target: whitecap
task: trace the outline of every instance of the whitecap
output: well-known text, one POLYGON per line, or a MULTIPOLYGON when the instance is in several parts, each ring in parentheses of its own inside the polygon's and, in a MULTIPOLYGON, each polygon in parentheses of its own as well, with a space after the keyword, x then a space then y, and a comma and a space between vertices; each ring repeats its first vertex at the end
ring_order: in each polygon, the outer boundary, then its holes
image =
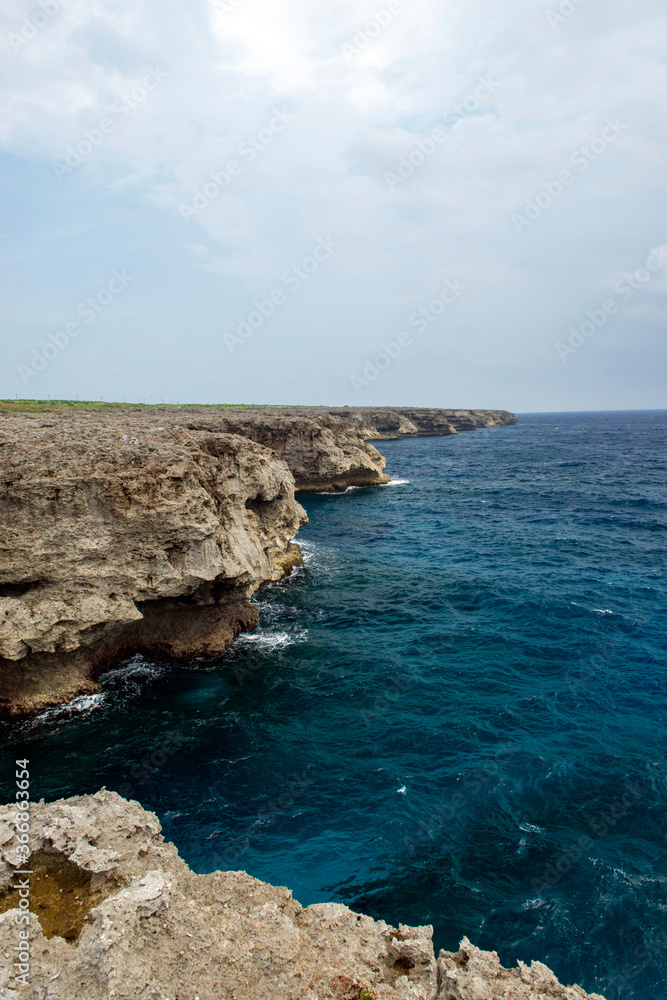
POLYGON ((407 790, 405 785, 401 786, 397 791, 397 794, 406 794, 407 790))
POLYGON ((299 541, 299 545, 303 559, 304 566, 308 566, 313 560, 317 554, 317 546, 313 543, 309 541, 299 541))
POLYGON ((405 485, 410 483, 410 481, 406 479, 392 479, 391 481, 383 485, 392 486, 405 485))
POLYGON ((164 671, 164 667, 154 662, 146 660, 142 656, 137 654, 129 660, 101 675, 100 680, 102 683, 120 680, 151 678, 157 677, 164 671))
POLYGON ((97 692, 99 693, 78 696, 68 703, 48 709, 41 713, 32 720, 33 723, 41 723, 54 721, 74 715, 84 715, 89 714, 96 710, 103 705, 106 700, 106 692, 97 692))
POLYGON ((283 632, 273 632, 257 631, 253 633, 243 633, 236 641, 235 646, 241 646, 247 644, 271 650, 287 647, 299 641, 303 641, 307 635, 307 630, 301 630, 293 633, 283 632))
MULTIPOLYGON (((603 614, 615 615, 617 613, 609 609, 587 609, 594 613, 603 614)), ((571 605, 578 607, 586 608, 586 605, 579 602, 574 601, 570 601, 571 605)))
POLYGON ((355 490, 359 489, 363 489, 365 487, 351 485, 343 490, 330 491, 326 490, 322 491, 317 491, 315 495, 319 495, 332 497, 336 497, 343 496, 348 493, 355 490))

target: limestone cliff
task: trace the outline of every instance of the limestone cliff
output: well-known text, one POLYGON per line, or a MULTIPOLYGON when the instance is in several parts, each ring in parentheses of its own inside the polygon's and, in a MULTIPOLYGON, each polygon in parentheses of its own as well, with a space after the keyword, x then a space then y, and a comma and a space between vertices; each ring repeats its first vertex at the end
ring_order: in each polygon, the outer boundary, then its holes
POLYGON ((20 711, 59 701, 95 686, 94 676, 115 657, 140 650, 171 655, 220 654, 240 631, 256 624, 256 611, 245 599, 264 582, 281 578, 300 558, 299 549, 290 542, 307 517, 294 498, 294 481, 285 463, 248 439, 124 416, 84 413, 71 416, 4 415, 0 421, 0 525, 0 696, 6 709, 20 711))
POLYGON ((198 407, 66 411, 46 408, 37 413, 0 410, 0 712, 25 713, 96 689, 96 679, 107 666, 134 652, 177 657, 221 655, 240 631, 256 625, 256 608, 246 600, 261 584, 283 577, 301 557, 292 541, 306 516, 294 496, 295 490, 339 491, 351 486, 373 486, 388 482, 384 459, 367 439, 450 433, 517 421, 506 411, 440 410, 412 408, 198 407))
MULTIPOLYGON (((433 952, 431 927, 390 926, 331 902, 302 908, 287 889, 272 886, 237 871, 195 875, 180 858, 174 846, 163 841, 157 816, 103 789, 94 795, 32 805, 30 812, 30 863, 29 986, 16 986, 11 960, 0 965, 0 995, 47 1000, 149 1000, 362 1000, 586 1000, 587 994, 577 986, 564 987, 540 961, 504 970, 495 953, 481 952, 464 938, 458 953, 441 952, 437 962, 433 952)), ((14 807, 0 806, 0 950, 11 957, 18 943, 18 893, 9 886, 18 883, 14 807)))

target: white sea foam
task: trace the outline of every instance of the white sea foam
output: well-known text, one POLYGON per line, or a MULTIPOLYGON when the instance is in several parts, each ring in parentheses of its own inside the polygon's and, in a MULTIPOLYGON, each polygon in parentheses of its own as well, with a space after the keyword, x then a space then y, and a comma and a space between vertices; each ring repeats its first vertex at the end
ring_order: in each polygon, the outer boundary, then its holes
POLYGON ((333 491, 317 491, 315 495, 319 495, 333 497, 339 497, 344 495, 355 490, 365 488, 358 486, 348 486, 345 490, 333 491))
POLYGON ((405 485, 410 483, 410 480, 400 479, 392 479, 391 481, 383 485, 392 486, 405 485))
POLYGON ((614 615, 618 614, 610 609, 588 609, 584 604, 575 601, 571 601, 570 604, 574 606, 581 607, 591 611, 594 613, 608 615, 614 615))
POLYGON ((97 692, 99 693, 78 696, 66 704, 47 709, 31 720, 32 725, 55 721, 73 716, 80 716, 89 714, 101 707, 106 702, 106 692, 97 692))
POLYGON ((317 553, 317 548, 315 544, 309 541, 299 541, 299 545, 301 549, 304 565, 307 566, 313 561, 317 553))
POLYGON ((272 650, 280 649, 294 644, 305 639, 307 635, 307 630, 301 630, 290 633, 283 631, 275 632, 259 630, 253 633, 243 633, 236 641, 235 646, 249 645, 259 647, 263 649, 272 650))
POLYGON ((145 659, 140 655, 136 655, 126 662, 101 675, 100 679, 101 683, 131 680, 140 680, 157 677, 162 673, 164 669, 161 665, 145 659))

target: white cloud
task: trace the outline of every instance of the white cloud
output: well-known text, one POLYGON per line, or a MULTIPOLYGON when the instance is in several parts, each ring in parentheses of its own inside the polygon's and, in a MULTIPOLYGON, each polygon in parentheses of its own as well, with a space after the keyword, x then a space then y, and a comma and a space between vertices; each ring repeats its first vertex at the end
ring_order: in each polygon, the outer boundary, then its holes
POLYGON ((333 233, 344 247, 323 282, 322 295, 329 295, 342 330, 342 354, 348 359, 375 315, 384 324, 393 309, 408 312, 445 273, 457 272, 471 282, 467 324, 490 339, 500 317, 490 301, 504 282, 503 324, 528 357, 553 338, 559 310, 577 315, 601 280, 665 234, 658 231, 655 198, 664 165, 665 131, 661 100, 665 92, 664 7, 658 0, 583 5, 555 30, 547 22, 548 1, 518 0, 499 6, 496 0, 404 0, 385 27, 349 59, 342 49, 385 3, 241 0, 221 11, 224 2, 142 4, 125 0, 72 0, 25 44, 11 42, 32 9, 16 2, 5 7, 0 30, 5 62, 3 149, 43 165, 48 188, 50 164, 106 116, 115 128, 64 183, 85 183, 111 198, 131 198, 178 219, 179 207, 231 159, 241 160, 242 172, 183 229, 183 255, 218 273, 238 278, 249 295, 268 286, 322 234, 333 233), (628 123, 624 135, 520 236, 511 227, 510 216, 566 166, 574 150, 596 137, 609 116, 628 123), (406 183, 391 193, 384 175, 488 75, 498 82, 492 95, 455 124, 446 119, 447 138, 406 183), (281 108, 294 112, 294 122, 250 162, 239 159, 238 148, 281 108), (156 66, 169 76, 122 120, 112 112, 114 104, 156 66), (345 311, 363 288, 363 318, 345 311))

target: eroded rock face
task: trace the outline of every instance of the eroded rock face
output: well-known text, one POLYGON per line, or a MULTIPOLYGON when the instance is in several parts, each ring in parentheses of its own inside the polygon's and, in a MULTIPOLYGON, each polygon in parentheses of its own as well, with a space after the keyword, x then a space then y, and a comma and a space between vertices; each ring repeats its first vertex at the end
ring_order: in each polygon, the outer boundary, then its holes
POLYGON ((343 490, 350 486, 375 486, 388 482, 390 477, 383 472, 387 460, 372 446, 365 442, 366 430, 360 418, 338 410, 329 411, 312 408, 295 409, 271 408, 254 410, 221 410, 196 416, 191 425, 203 428, 212 423, 221 429, 243 435, 272 450, 286 462, 295 478, 296 489, 304 491, 328 491, 343 490))
POLYGON ((60 701, 94 685, 94 675, 115 656, 134 651, 163 652, 171 655, 220 654, 240 631, 256 624, 256 614, 246 600, 263 582, 280 579, 300 558, 299 549, 290 542, 307 517, 294 498, 294 480, 284 462, 246 438, 138 419, 132 415, 81 413, 69 416, 2 415, 0 419, 0 525, 0 698, 10 710, 22 710, 60 701))
MULTIPOLYGON (((31 810, 31 879, 30 983, 15 996, 53 1000, 157 1000, 256 1000, 263 997, 273 1000, 475 1000, 585 1000, 587 995, 578 987, 563 987, 540 962, 510 970, 502 969, 495 953, 481 952, 464 939, 457 955, 442 951, 436 965, 430 927, 390 926, 332 903, 301 908, 286 888, 271 886, 240 872, 191 873, 172 844, 164 843, 156 816, 104 789, 94 795, 34 805, 31 810)), ((0 950, 11 955, 18 940, 13 891, 9 887, 17 861, 11 817, 15 807, 0 807, 0 950)), ((11 962, 0 965, 0 995, 11 998, 14 985, 11 962)))

